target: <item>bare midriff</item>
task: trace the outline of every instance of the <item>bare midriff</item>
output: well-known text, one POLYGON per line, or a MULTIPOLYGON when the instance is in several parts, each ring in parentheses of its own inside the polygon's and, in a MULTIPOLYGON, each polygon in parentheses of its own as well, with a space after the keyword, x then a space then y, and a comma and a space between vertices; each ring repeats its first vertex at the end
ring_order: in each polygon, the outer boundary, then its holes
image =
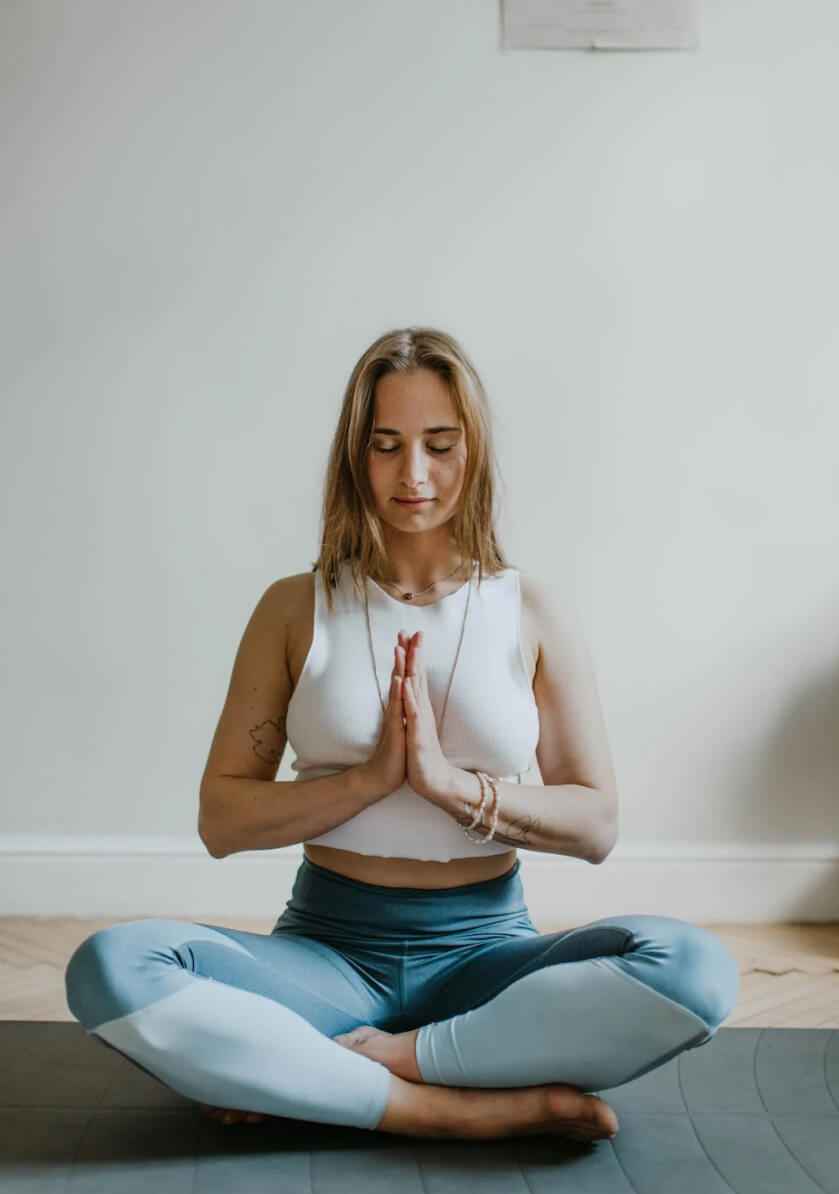
POLYGON ((369 855, 314 843, 304 843, 304 854, 311 862, 355 880, 383 886, 425 888, 431 889, 463 885, 495 878, 509 870, 515 862, 517 855, 516 848, 484 857, 476 856, 460 857, 444 862, 402 857, 388 857, 369 855))

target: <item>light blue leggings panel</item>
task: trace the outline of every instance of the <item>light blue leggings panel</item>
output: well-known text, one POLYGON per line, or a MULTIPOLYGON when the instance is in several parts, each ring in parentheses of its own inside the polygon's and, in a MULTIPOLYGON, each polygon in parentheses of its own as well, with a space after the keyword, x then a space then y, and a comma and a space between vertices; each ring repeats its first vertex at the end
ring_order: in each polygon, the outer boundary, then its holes
POLYGON ((303 858, 290 899, 270 935, 178 920, 142 919, 109 926, 89 936, 72 955, 64 973, 68 1008, 91 1035, 185 1097, 219 1106, 375 1130, 385 1112, 393 1079, 384 1066, 330 1039, 365 1023, 393 1032, 418 1028, 416 1060, 424 1081, 448 1086, 511 1087, 557 1082, 595 1093, 620 1085, 709 1040, 737 1002, 739 970, 727 947, 709 931, 675 918, 637 914, 612 917, 563 931, 540 935, 530 919, 520 879, 520 859, 504 875, 488 881, 440 889, 385 887, 344 878, 303 858))

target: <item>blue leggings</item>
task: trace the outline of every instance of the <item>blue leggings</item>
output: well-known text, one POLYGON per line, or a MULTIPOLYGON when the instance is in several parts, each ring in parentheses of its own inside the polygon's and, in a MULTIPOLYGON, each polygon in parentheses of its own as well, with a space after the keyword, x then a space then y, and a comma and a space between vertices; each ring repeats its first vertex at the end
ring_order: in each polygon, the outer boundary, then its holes
POLYGON ((385 887, 343 877, 303 858, 287 906, 269 935, 186 921, 144 918, 103 928, 82 942, 66 966, 67 1007, 88 1033, 187 1098, 212 1105, 373 1130, 379 1125, 389 1101, 392 1078, 385 1066, 330 1039, 365 1023, 395 1033, 417 1028, 417 1064, 425 1083, 486 1088, 566 1083, 590 1093, 621 1085, 661 1065, 680 1052, 707 1043, 736 1004, 739 970, 726 946, 706 929, 666 916, 626 914, 542 936, 533 925, 523 896, 519 858, 507 873, 487 881, 440 889, 385 887))

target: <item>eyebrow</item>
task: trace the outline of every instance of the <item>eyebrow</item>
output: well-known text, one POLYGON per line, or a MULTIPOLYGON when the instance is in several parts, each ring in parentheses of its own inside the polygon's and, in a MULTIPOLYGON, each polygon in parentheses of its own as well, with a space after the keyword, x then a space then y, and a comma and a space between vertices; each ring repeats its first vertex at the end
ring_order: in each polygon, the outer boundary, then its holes
MULTIPOLYGON (((461 427, 443 426, 437 426, 424 429, 424 434, 434 434, 442 432, 456 431, 460 431, 461 427)), ((398 436, 402 434, 397 429, 382 427, 377 427, 373 429, 373 434, 382 434, 398 436)))

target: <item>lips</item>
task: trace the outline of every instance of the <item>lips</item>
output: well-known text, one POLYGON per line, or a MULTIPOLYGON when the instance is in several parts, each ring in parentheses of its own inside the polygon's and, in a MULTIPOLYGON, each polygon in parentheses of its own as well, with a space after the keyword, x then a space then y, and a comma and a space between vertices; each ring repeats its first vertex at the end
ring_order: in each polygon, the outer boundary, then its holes
POLYGON ((409 505, 421 505, 433 500, 429 498, 412 500, 413 499, 400 499, 396 499, 400 504, 409 505))

